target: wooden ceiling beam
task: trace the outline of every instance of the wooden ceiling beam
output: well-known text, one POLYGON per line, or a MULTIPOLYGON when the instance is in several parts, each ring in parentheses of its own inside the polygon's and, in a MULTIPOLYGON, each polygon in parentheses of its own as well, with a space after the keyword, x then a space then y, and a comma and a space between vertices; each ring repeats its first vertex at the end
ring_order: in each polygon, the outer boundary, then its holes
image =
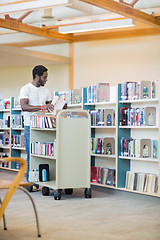
POLYGON ((28 47, 43 46, 48 45, 59 44, 63 44, 64 42, 59 40, 53 39, 43 39, 39 40, 35 40, 20 42, 4 43, 6 44, 2 43, 5 45, 16 47, 23 48, 28 47))
POLYGON ((0 27, 9 29, 14 30, 20 32, 22 32, 39 36, 53 39, 57 39, 61 40, 65 42, 73 42, 73 38, 71 34, 61 34, 55 31, 51 30, 46 30, 46 29, 33 26, 29 25, 16 21, 12 19, 4 19, 0 18, 0 27))
POLYGON ((111 11, 133 19, 141 22, 146 23, 154 27, 159 28, 160 28, 160 19, 157 18, 141 11, 134 8, 128 5, 118 2, 117 2, 113 0, 79 0, 81 1, 95 6, 101 8, 111 11))
POLYGON ((17 19, 17 21, 22 22, 22 20, 32 13, 34 11, 29 11, 25 13, 23 15, 17 19))
POLYGON ((152 28, 136 29, 131 29, 108 32, 102 32, 97 34, 97 32, 95 33, 87 34, 75 35, 74 38, 74 42, 94 41, 101 40, 116 39, 120 38, 137 37, 143 36, 156 35, 160 35, 160 29, 158 29, 151 27, 152 28))

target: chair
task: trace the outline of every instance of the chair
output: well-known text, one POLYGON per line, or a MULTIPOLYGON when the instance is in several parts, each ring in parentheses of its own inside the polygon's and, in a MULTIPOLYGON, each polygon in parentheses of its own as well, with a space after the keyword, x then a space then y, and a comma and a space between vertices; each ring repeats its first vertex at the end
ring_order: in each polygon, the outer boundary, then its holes
POLYGON ((8 158, 8 157, 6 158, 1 158, 0 161, 3 162, 8 162, 10 161, 15 162, 19 162, 20 164, 20 168, 13 182, 5 181, 0 180, 0 189, 8 189, 8 190, 2 202, 1 197, 0 199, 0 206, 1 204, 0 211, 0 221, 2 217, 3 218, 4 230, 7 230, 5 218, 4 213, 7 206, 11 199, 17 188, 21 190, 27 194, 30 199, 32 203, 35 214, 37 227, 37 236, 40 237, 41 237, 39 226, 38 216, 35 204, 32 197, 24 187, 28 186, 32 186, 32 183, 27 183, 29 182, 24 183, 20 183, 23 178, 27 168, 27 164, 25 160, 23 158, 13 157, 8 158))

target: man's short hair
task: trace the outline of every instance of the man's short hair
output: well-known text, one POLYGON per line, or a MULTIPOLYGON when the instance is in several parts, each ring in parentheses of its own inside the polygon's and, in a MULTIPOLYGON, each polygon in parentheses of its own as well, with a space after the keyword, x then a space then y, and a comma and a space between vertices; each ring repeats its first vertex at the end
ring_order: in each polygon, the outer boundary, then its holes
POLYGON ((34 67, 32 71, 33 78, 34 80, 37 74, 40 78, 42 76, 44 72, 48 71, 48 69, 44 66, 42 65, 38 65, 34 67))

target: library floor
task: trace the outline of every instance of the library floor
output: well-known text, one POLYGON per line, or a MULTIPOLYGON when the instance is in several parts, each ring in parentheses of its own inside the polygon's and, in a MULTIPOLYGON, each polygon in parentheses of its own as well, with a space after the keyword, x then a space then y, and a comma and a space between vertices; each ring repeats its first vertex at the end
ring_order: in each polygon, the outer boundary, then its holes
MULTIPOLYGON (((153 197, 106 189, 98 189, 94 187, 92 190, 92 199, 84 199, 84 189, 75 189, 73 195, 68 195, 62 194, 62 199, 56 201, 53 197, 53 192, 51 192, 50 196, 42 196, 41 191, 31 193, 36 205, 38 212, 40 224, 40 228, 42 237, 38 239, 50 240, 131 240, 160 240, 160 199, 153 197)), ((34 213, 28 196, 21 191, 17 190, 7 208, 6 213, 6 218, 8 230, 4 232, 2 221, 0 223, 0 240, 33 240, 37 239, 36 234, 36 227, 34 213)), ((14 177, 14 173, 8 171, 0 170, 0 179, 11 179, 14 177)), ((6 190, 0 190, 0 195, 3 199, 6 190)))

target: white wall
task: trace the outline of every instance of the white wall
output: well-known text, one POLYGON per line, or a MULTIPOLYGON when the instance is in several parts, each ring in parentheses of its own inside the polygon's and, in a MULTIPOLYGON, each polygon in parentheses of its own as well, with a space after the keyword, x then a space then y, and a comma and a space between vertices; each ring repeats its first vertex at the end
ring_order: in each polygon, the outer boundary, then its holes
MULTIPOLYGON (((74 88, 84 87, 101 82, 109 82, 113 84, 120 82, 129 81, 154 80, 160 80, 160 35, 154 36, 131 38, 110 40, 98 41, 79 43, 75 43, 75 47, 74 51, 75 55, 74 70, 74 88)), ((21 86, 31 81, 32 77, 31 73, 32 67, 28 67, 24 68, 18 68, 0 69, 0 95, 3 94, 3 97, 18 96, 21 86)), ((48 83, 45 85, 52 91, 56 90, 61 91, 68 89, 68 65, 52 65, 46 66, 49 70, 49 74, 48 83)), ((63 43, 61 54, 68 55, 63 43)), ((52 51, 58 48, 48 46, 48 49, 52 47, 52 51)), ((46 46, 41 49, 45 51, 46 46)), ((68 50, 68 46, 66 43, 66 47, 68 50)), ((40 51, 40 48, 36 49, 40 51)))
POLYGON ((75 43, 75 84, 74 88, 85 87, 89 85, 93 85, 100 82, 109 82, 112 84, 120 82, 129 81, 154 80, 160 79, 160 35, 154 36, 131 38, 99 41, 79 43, 75 43))

